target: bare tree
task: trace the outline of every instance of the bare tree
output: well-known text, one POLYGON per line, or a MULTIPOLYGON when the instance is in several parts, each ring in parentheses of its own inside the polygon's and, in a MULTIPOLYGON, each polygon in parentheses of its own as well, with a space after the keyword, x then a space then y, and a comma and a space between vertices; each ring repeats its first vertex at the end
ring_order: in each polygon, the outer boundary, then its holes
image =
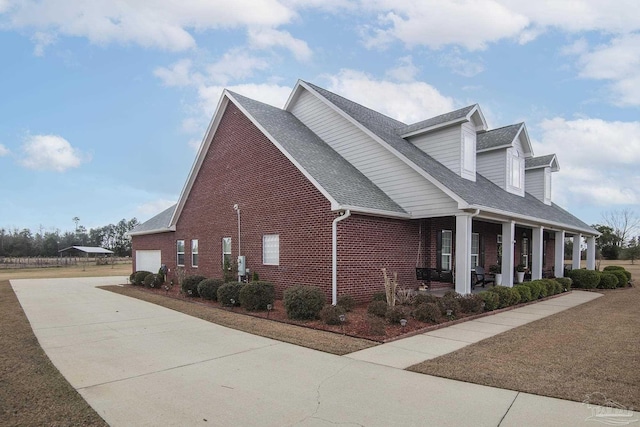
POLYGON ((617 245, 621 247, 625 246, 630 237, 640 231, 640 217, 633 211, 629 209, 625 209, 619 211, 615 210, 606 212, 602 214, 602 218, 605 224, 613 230, 613 234, 617 240, 617 245))
POLYGON ((80 220, 80 218, 76 216, 72 220, 75 224, 75 230, 77 234, 78 231, 78 224, 80 220))

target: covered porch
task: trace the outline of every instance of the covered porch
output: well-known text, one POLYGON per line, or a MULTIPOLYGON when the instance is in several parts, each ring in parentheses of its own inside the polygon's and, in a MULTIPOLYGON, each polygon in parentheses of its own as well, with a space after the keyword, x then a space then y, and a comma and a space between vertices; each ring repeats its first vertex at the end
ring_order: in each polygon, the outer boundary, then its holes
MULTIPOLYGON (((436 288, 443 286, 450 289, 452 282, 457 293, 464 294, 471 294, 475 275, 471 274, 480 266, 486 275, 501 274, 501 285, 511 287, 518 283, 517 270, 524 270, 527 280, 534 280, 548 277, 563 277, 565 272, 565 239, 573 240, 573 249, 569 266, 574 269, 579 268, 582 249, 586 245, 586 261, 588 269, 595 269, 595 235, 583 230, 572 229, 555 224, 520 221, 510 218, 502 218, 474 211, 460 213, 454 217, 433 218, 426 221, 426 252, 423 265, 436 272, 432 278, 436 288)), ((495 276, 491 276, 491 280, 495 283, 495 276)))

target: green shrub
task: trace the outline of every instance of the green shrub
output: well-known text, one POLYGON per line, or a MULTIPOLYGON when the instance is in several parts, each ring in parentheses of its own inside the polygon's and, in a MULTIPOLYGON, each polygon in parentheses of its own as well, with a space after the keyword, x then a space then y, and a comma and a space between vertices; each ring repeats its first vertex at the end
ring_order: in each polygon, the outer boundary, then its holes
POLYGON ((556 281, 552 279, 540 279, 540 283, 545 287, 546 287, 546 296, 551 296, 561 292, 562 288, 560 284, 556 281))
POLYGON ((484 309, 486 311, 491 311, 496 310, 499 306, 499 296, 497 293, 488 291, 483 291, 478 294, 482 299, 485 304, 484 309))
POLYGON ((618 278, 618 282, 617 287, 626 287, 628 283, 628 279, 626 273, 625 275, 625 270, 614 270, 606 273, 609 274, 613 274, 618 278))
POLYGON ((145 277, 148 275, 152 273, 148 271, 139 271, 135 273, 134 272, 134 277, 133 284, 139 286, 143 285, 145 277))
POLYGON ((284 304, 287 315, 290 319, 303 320, 317 318, 318 314, 325 304, 325 296, 321 289, 313 286, 296 285, 289 288, 284 291, 284 304))
POLYGON ((414 305, 417 306, 421 304, 428 303, 437 303, 438 298, 433 295, 429 294, 423 294, 419 293, 414 299, 414 305))
POLYGON ((542 285, 536 280, 534 281, 527 282, 522 286, 525 286, 529 288, 531 296, 531 301, 534 301, 540 298, 541 287, 542 285))
POLYGON ((409 319, 410 311, 408 307, 399 305, 397 305, 393 307, 388 307, 388 308, 385 314, 386 319, 391 323, 400 323, 401 318, 406 320, 409 319))
POLYGON ((600 279, 600 272, 592 270, 580 269, 570 270, 569 276, 572 280, 575 287, 587 289, 591 289, 596 288, 599 283, 600 279))
POLYGON ((146 287, 153 287, 153 283, 154 284, 156 279, 156 275, 153 273, 148 273, 150 274, 146 275, 143 281, 143 285, 146 287))
POLYGON ((377 292, 372 295, 372 301, 384 301, 386 304, 386 293, 384 292, 377 292))
POLYGON ((625 268, 621 266, 611 265, 612 266, 607 266, 603 268, 603 272, 607 272, 616 271, 621 270, 619 271, 625 270, 625 268))
POLYGON ((134 284, 135 278, 135 276, 137 272, 134 272, 129 275, 129 283, 134 284))
POLYGON ((520 299, 520 295, 517 290, 513 288, 502 286, 495 286, 488 291, 493 292, 497 294, 499 298, 499 303, 498 308, 504 308, 519 303, 520 299))
POLYGON ((619 282, 619 278, 614 274, 612 270, 607 272, 603 272, 598 288, 605 289, 614 289, 618 286, 619 282))
POLYGON ((275 288, 272 283, 261 281, 251 282, 242 287, 239 293, 239 300, 242 307, 249 311, 262 310, 266 310, 268 304, 273 304, 275 297, 275 288))
POLYGON ((218 289, 224 282, 220 279, 210 278, 212 279, 206 279, 200 282, 197 287, 199 295, 203 298, 208 300, 212 300, 217 301, 217 293, 218 289))
POLYGON ((240 306, 240 292, 245 284, 240 282, 228 282, 218 287, 217 294, 217 299, 222 305, 227 306, 240 306))
POLYGON ((560 283, 560 284, 563 289, 563 291, 567 291, 571 290, 572 282, 572 280, 570 278, 566 277, 562 277, 561 278, 557 278, 553 279, 560 283))
POLYGON ((191 275, 184 278, 181 285, 181 289, 184 294, 190 296, 197 297, 199 296, 198 289, 198 284, 202 281, 206 279, 206 277, 199 275, 191 275))
POLYGON ((338 305, 335 306, 331 305, 325 305, 320 311, 319 316, 326 324, 331 325, 339 325, 343 322, 340 321, 340 316, 345 314, 346 312, 344 308, 338 305))
POLYGON ((513 287, 519 293, 520 297, 520 303, 524 303, 528 302, 532 300, 532 296, 531 289, 529 286, 522 284, 521 285, 517 285, 513 287))
POLYGON ((386 301, 375 300, 370 303, 367 308, 367 312, 372 315, 379 317, 385 317, 387 309, 387 305, 386 301))
POLYGON ((355 307, 356 303, 354 298, 350 295, 343 295, 337 298, 337 305, 341 307, 347 312, 349 312, 355 307))
POLYGON ((474 314, 483 312, 483 299, 477 294, 470 294, 458 299, 462 312, 474 314))
POLYGON ((440 309, 436 303, 429 302, 431 303, 422 303, 415 307, 412 314, 415 319, 422 322, 436 323, 440 323, 442 318, 440 309))
POLYGON ((448 291, 437 301, 443 315, 446 315, 448 310, 451 310, 451 315, 454 316, 458 315, 461 311, 460 300, 462 296, 454 291, 448 291))

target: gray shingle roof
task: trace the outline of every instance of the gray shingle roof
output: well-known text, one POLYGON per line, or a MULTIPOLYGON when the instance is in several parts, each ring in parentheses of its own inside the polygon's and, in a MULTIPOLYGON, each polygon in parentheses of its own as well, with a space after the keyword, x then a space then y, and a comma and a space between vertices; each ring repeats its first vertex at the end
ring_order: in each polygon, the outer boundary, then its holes
POLYGON ((523 124, 524 123, 519 123, 483 132, 477 134, 477 151, 485 150, 497 147, 499 147, 511 144, 515 138, 523 124))
POLYGON ((587 224, 564 210, 555 204, 547 205, 528 193, 523 197, 507 192, 478 173, 475 182, 464 179, 397 134, 386 116, 375 112, 345 98, 311 84, 306 83, 324 97, 387 143, 398 152, 438 181, 461 199, 470 205, 481 206, 557 223, 588 230, 593 230, 587 224))
POLYGON ((543 167, 551 167, 555 154, 548 155, 540 156, 525 159, 525 169, 533 169, 543 167))
POLYGON ((402 208, 345 159, 289 112, 251 99, 235 93, 229 92, 233 97, 316 181, 323 188, 340 204, 384 211, 407 214, 402 208))
POLYGON ((170 222, 176 208, 177 204, 175 204, 168 208, 157 215, 146 221, 138 225, 127 234, 131 234, 129 235, 142 234, 157 231, 167 231, 170 225, 170 222))
POLYGON ((404 135, 423 129, 446 123, 464 119, 468 115, 471 110, 477 106, 477 103, 469 106, 450 112, 428 119, 406 126, 397 129, 397 133, 400 135, 404 135))

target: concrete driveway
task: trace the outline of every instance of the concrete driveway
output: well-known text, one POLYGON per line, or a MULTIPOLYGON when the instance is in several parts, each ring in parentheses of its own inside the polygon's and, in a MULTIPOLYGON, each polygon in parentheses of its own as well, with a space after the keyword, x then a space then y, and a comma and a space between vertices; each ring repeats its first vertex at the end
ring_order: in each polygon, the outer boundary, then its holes
MULTIPOLYGON (((326 426, 338 424, 372 426, 422 426, 426 425, 455 426, 593 425, 593 408, 582 404, 427 376, 351 358, 332 355, 222 327, 149 303, 97 289, 97 285, 122 283, 126 278, 11 280, 12 285, 42 347, 59 370, 97 412, 112 426, 193 426, 197 425, 326 426)), ((638 413, 631 413, 629 420, 640 418, 638 413)))

